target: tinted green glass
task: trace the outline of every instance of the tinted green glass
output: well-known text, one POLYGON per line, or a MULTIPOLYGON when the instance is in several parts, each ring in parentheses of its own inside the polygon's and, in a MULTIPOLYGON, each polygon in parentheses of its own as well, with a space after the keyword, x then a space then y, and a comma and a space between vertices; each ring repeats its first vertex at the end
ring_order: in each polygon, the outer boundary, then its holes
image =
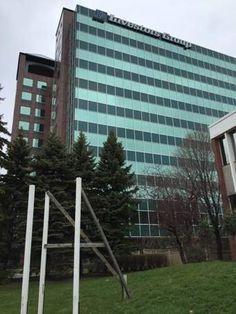
POLYGON ((20 113, 26 115, 30 115, 31 109, 30 107, 21 106, 20 109, 20 113))
POLYGON ((29 124, 30 126, 29 122, 21 121, 19 121, 19 129, 22 129, 27 131, 28 129, 29 131, 29 124))
POLYGON ((28 78, 24 78, 23 81, 23 85, 25 86, 32 87, 33 85, 33 80, 28 78))
POLYGON ((32 94, 28 92, 22 92, 21 98, 22 100, 26 100, 31 101, 32 99, 32 94))

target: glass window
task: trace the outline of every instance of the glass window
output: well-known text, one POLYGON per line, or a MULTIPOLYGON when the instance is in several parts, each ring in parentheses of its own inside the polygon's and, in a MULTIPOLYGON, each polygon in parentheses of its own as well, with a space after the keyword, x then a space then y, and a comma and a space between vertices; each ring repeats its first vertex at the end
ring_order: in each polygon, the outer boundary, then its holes
POLYGON ((32 94, 28 92, 22 92, 21 98, 22 100, 26 100, 31 101, 32 99, 32 94))
POLYGON ((153 158, 152 154, 148 153, 145 153, 145 159, 146 163, 153 163, 153 158))
POLYGON ((23 85, 25 86, 32 87, 33 85, 33 80, 32 79, 24 78, 23 81, 23 85))
POLYGON ((28 130, 29 130, 29 122, 21 121, 19 121, 19 129, 28 130))
POLYGON ((97 124, 93 123, 89 123, 89 132, 92 133, 97 133, 97 124))
POLYGON ((147 132, 143 132, 144 137, 144 141, 151 141, 151 134, 147 132))
POLYGON ((144 153, 138 152, 136 152, 136 156, 137 156, 136 160, 139 162, 144 162, 144 153))
POLYGON ((141 131, 137 131, 136 129, 135 134, 135 139, 138 140, 143 140, 143 133, 141 131))
POLYGON ((37 88, 42 89, 46 89, 47 87, 47 82, 43 81, 37 81, 37 88))
POLYGON ((43 132, 44 130, 44 125, 43 124, 35 123, 34 124, 34 129, 33 127, 34 132, 43 132))
POLYGON ((157 164, 161 164, 161 156, 159 155, 154 155, 154 163, 157 164))
POLYGON ((41 147, 43 142, 42 139, 36 139, 34 138, 32 142, 32 147, 36 148, 40 148, 41 147))
POLYGON ((128 129, 126 130, 127 136, 127 138, 134 139, 134 130, 128 129))
POLYGON ((131 161, 135 161, 135 152, 131 151, 127 151, 127 159, 131 161))
POLYGON ((30 107, 22 106, 20 108, 20 114, 29 115, 30 115, 31 108, 30 107))
POLYGON ((38 117, 44 117, 45 115, 45 110, 36 108, 35 111, 35 116, 38 117))
POLYGON ((85 132, 87 132, 88 123, 86 122, 84 122, 80 121, 79 124, 79 130, 85 132))
POLYGON ((103 125, 99 125, 98 128, 99 126, 99 134, 102 134, 107 135, 107 126, 103 125))
POLYGON ((97 112, 97 110, 98 104, 95 102, 89 102, 89 109, 90 111, 94 111, 97 112))
POLYGON ((47 102, 46 101, 45 97, 41 95, 36 95, 36 102, 43 103, 47 102))
POLYGON ((117 133, 118 137, 126 138, 125 137, 125 129, 123 128, 117 128, 117 133))
POLYGON ((115 107, 113 106, 108 105, 107 108, 108 106, 108 114, 110 114, 115 115, 116 114, 115 107))
POLYGON ((98 103, 98 111, 102 113, 106 113, 106 105, 102 103, 98 103))

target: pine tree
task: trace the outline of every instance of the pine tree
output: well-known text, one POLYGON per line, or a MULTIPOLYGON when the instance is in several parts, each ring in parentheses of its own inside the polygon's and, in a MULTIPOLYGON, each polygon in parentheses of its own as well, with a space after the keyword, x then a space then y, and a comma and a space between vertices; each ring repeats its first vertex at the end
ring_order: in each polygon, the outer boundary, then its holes
MULTIPOLYGON (((6 210, 5 198, 4 187, 3 179, 3 175, 1 172, 0 177, 0 262, 1 262, 6 266, 8 259, 9 252, 8 245, 8 214, 6 210)), ((9 142, 7 138, 10 134, 7 129, 6 126, 6 122, 3 121, 3 115, 0 115, 0 171, 2 170, 6 156, 6 154, 4 150, 5 146, 9 144, 9 142)), ((4 101, 4 98, 0 97, 0 101, 4 101)), ((0 92, 3 88, 0 83, 0 92)))
POLYGON ((6 137, 10 135, 10 134, 5 126, 7 123, 3 121, 3 115, 0 115, 0 168, 4 167, 3 166, 4 160, 6 156, 5 152, 4 151, 4 146, 8 144, 9 142, 6 137))
POLYGON ((77 141, 74 143, 73 148, 72 154, 73 162, 73 169, 75 177, 81 177, 84 190, 85 190, 89 193, 93 186, 93 182, 94 178, 96 164, 95 159, 92 152, 89 148, 89 144, 88 144, 85 136, 81 131, 77 141))
MULTIPOLYGON (((95 197, 94 190, 94 181, 96 164, 95 159, 92 152, 89 147, 85 134, 81 132, 76 142, 74 143, 72 153, 73 171, 75 177, 82 177, 82 187, 91 203, 95 197)), ((81 217, 81 228, 84 230, 91 240, 95 240, 97 234, 95 226, 90 213, 87 208, 82 197, 82 201, 81 208, 82 206, 81 217)), ((83 262, 85 258, 94 257, 90 250, 81 250, 81 270, 82 272, 83 262)))
MULTIPOLYGON (((36 229, 38 233, 37 237, 39 242, 34 245, 37 246, 41 240, 41 232, 43 216, 43 212, 45 193, 46 191, 50 191, 63 206, 67 210, 73 215, 74 203, 73 191, 75 190, 75 182, 73 182, 73 171, 72 167, 71 156, 67 153, 66 148, 55 134, 53 133, 49 135, 49 136, 40 154, 36 156, 33 164, 36 175, 35 178, 37 193, 35 223, 37 225, 36 229)), ((73 242, 73 228, 51 201, 50 203, 50 215, 49 224, 48 243, 54 243, 73 242)), ((65 254, 66 250, 61 250, 59 251, 48 251, 48 264, 47 269, 49 272, 54 269, 66 270, 70 262, 69 260, 70 254, 65 254)))
MULTIPOLYGON (((89 148, 89 145, 85 136, 81 131, 80 134, 76 142, 74 143, 72 153, 73 171, 74 177, 82 177, 82 187, 91 202, 94 197, 94 181, 96 164, 95 159, 92 152, 89 148)), ((87 229, 91 229, 92 219, 91 221, 91 216, 82 200, 82 216, 81 218, 82 228, 87 229)))
MULTIPOLYGON (((9 140, 8 142, 7 138, 10 134, 5 126, 6 126, 7 123, 3 121, 3 115, 0 115, 0 170, 3 166, 4 159, 6 155, 4 151, 4 146, 9 144, 9 140)), ((3 88, 1 84, 0 85, 0 93, 3 88)), ((1 97, 0 96, 0 101, 2 101, 5 99, 1 97)))
POLYGON ((14 141, 9 144, 4 162, 4 167, 8 172, 2 177, 3 186, 3 193, 1 199, 1 204, 4 209, 3 217, 4 231, 4 240, 5 266, 8 262, 10 258, 14 263, 19 263, 20 256, 23 252, 25 233, 27 210, 28 186, 32 180, 30 175, 31 171, 30 165, 31 161, 30 152, 30 148, 24 139, 22 134, 20 132, 18 136, 14 141))
POLYGON ((136 203, 133 197, 137 189, 134 185, 134 174, 130 172, 132 166, 128 166, 125 164, 124 151, 122 145, 117 139, 115 134, 112 130, 108 136, 107 140, 104 144, 96 172, 96 184, 97 198, 94 207, 101 224, 113 250, 119 254, 130 251, 130 248, 125 237, 129 235, 130 221, 136 203))

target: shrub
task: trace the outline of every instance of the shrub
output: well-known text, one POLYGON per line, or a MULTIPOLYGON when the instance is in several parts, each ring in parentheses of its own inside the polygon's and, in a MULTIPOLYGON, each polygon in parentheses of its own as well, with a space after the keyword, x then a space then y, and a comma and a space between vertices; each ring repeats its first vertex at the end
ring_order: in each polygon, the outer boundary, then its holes
POLYGON ((12 275, 14 273, 10 270, 0 270, 0 285, 2 285, 6 283, 12 275))
POLYGON ((227 215, 226 215, 224 219, 225 229, 228 234, 232 235, 236 235, 236 212, 231 213, 233 214, 227 215))
POLYGON ((139 271, 149 269, 160 267, 168 266, 168 260, 166 255, 162 254, 144 254, 140 255, 126 255, 118 257, 118 263, 120 267, 123 272, 135 271, 139 271))

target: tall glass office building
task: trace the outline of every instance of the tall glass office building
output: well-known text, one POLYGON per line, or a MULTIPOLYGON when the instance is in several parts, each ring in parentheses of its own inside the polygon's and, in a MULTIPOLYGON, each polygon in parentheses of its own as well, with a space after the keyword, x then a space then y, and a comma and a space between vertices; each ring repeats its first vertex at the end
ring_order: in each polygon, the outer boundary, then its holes
MULTIPOLYGON (((149 29, 98 10, 92 10, 78 5, 75 11, 63 10, 57 32, 54 89, 51 110, 51 125, 69 146, 77 139, 80 130, 85 133, 97 157, 110 129, 115 130, 117 135, 122 142, 125 150, 127 162, 132 164, 132 168, 136 175, 138 184, 146 185, 145 175, 150 168, 157 166, 177 166, 178 162, 174 156, 177 147, 181 145, 183 139, 187 133, 193 130, 202 130, 207 131, 207 126, 227 113, 235 109, 236 103, 236 59, 218 52, 192 44, 164 33, 149 29)), ((131 236, 161 236, 157 213, 154 209, 152 201, 142 200, 138 208, 135 227, 131 232, 131 236)))

